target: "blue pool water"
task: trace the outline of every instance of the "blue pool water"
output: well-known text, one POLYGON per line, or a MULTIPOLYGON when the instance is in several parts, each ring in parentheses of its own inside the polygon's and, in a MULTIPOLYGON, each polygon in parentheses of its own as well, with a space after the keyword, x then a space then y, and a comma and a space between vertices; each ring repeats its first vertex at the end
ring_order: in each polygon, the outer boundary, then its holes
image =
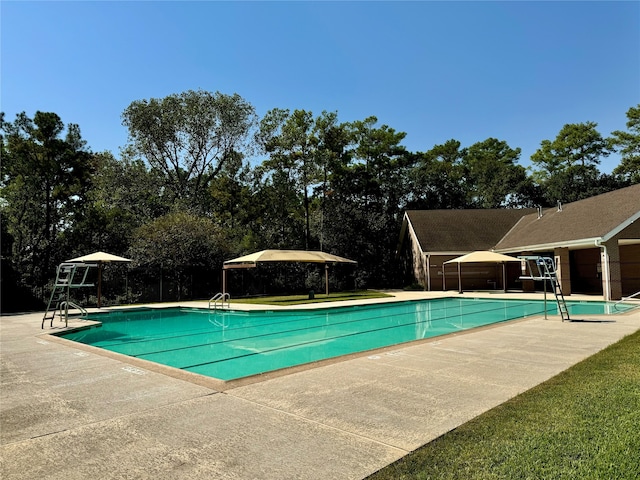
MULTIPOLYGON (((64 338, 223 380, 231 380, 302 364, 446 334, 500 322, 544 313, 544 301, 444 298, 431 300, 306 310, 251 311, 190 309, 186 308, 121 310, 91 315, 91 319, 101 321, 101 325, 61 334, 64 338)), ((611 305, 603 302, 567 302, 571 315, 613 313, 611 305)), ((555 303, 547 302, 548 314, 558 314, 555 303)), ((620 310, 631 307, 619 305, 620 310)))

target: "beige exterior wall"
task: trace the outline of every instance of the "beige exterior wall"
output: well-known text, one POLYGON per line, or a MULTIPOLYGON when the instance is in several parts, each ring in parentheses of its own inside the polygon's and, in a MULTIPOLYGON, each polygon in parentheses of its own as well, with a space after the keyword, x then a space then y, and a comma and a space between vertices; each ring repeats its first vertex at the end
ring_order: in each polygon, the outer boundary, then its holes
POLYGON ((411 267, 415 281, 420 284, 427 290, 427 280, 426 275, 425 260, 419 244, 415 236, 415 234, 410 224, 407 232, 407 236, 409 243, 411 255, 410 254, 411 267))

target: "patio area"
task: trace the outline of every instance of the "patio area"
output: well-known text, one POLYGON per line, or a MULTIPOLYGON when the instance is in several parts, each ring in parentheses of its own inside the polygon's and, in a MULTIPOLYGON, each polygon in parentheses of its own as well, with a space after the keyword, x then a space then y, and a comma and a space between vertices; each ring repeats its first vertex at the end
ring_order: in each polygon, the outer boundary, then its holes
MULTIPOLYGON (((161 370, 56 340, 40 327, 42 313, 4 316, 0 317, 1 384, 0 410, 1 476, 8 479, 57 478, 162 478, 361 479, 433 439, 522 392, 542 382, 640 328, 640 310, 614 316, 591 316, 580 322, 561 322, 559 317, 535 317, 388 348, 250 381, 225 384, 193 376, 165 375, 161 370)), ((398 301, 443 295, 424 292, 394 292, 398 301)))

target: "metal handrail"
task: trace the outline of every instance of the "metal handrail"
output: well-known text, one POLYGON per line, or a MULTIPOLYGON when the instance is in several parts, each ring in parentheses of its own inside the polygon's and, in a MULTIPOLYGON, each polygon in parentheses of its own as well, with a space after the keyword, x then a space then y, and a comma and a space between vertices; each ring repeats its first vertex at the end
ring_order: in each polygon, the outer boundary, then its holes
POLYGON ((215 309, 216 302, 220 299, 222 298, 222 293, 218 293, 212 297, 209 301, 208 306, 209 310, 211 310, 212 304, 213 303, 215 309))
POLYGON ((613 307, 617 310, 619 311, 619 309, 617 307, 618 304, 622 303, 631 299, 635 297, 640 296, 640 291, 637 292, 627 297, 625 297, 616 302, 613 307))
POLYGON ((64 309, 65 327, 68 327, 68 315, 69 307, 77 309, 81 312, 81 317, 85 317, 89 314, 86 309, 72 302, 68 301, 64 301, 60 303, 59 308, 60 313, 58 314, 62 317, 64 309))
POLYGON ((213 303, 213 309, 216 310, 218 302, 221 302, 221 307, 224 308, 225 301, 226 299, 227 305, 228 308, 230 305, 230 294, 228 293, 217 293, 216 295, 209 300, 209 304, 208 307, 210 311, 213 303))

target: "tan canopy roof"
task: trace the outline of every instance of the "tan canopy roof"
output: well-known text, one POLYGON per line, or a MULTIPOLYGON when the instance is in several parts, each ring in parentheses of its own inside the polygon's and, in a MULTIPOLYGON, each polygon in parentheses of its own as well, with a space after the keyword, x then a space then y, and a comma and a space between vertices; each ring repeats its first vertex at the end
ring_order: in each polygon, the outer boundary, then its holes
POLYGON ((503 265, 503 283, 505 293, 506 291, 506 262, 520 262, 521 260, 510 256, 504 255, 489 251, 476 251, 444 262, 443 267, 444 272, 444 265, 447 264, 457 263, 458 275, 458 289, 461 294, 462 292, 461 263, 494 263, 503 265))
POLYGON ((520 262, 521 260, 517 258, 493 252, 489 251, 476 251, 445 262, 445 264, 454 263, 492 263, 515 262, 520 262))
POLYGON ((258 263, 267 262, 287 262, 310 263, 317 263, 330 264, 341 263, 356 264, 357 262, 346 258, 319 251, 291 250, 264 250, 230 260, 224 262, 223 269, 242 268, 251 268, 257 266, 258 263))
POLYGON ((131 262, 131 260, 126 258, 100 251, 87 255, 68 260, 69 263, 77 263, 96 264, 98 268, 98 277, 97 300, 97 306, 101 308, 101 294, 102 274, 103 264, 114 262, 131 262))
POLYGON ((131 260, 129 259, 100 251, 87 255, 68 260, 68 262, 73 263, 96 263, 119 262, 131 262, 131 260))
POLYGON ((252 268, 256 267, 258 263, 269 262, 273 262, 316 263, 325 264, 325 290, 327 297, 329 293, 328 265, 340 263, 353 264, 358 264, 355 261, 320 251, 290 250, 264 250, 223 262, 223 293, 226 292, 226 270, 231 269, 248 268, 252 268))

